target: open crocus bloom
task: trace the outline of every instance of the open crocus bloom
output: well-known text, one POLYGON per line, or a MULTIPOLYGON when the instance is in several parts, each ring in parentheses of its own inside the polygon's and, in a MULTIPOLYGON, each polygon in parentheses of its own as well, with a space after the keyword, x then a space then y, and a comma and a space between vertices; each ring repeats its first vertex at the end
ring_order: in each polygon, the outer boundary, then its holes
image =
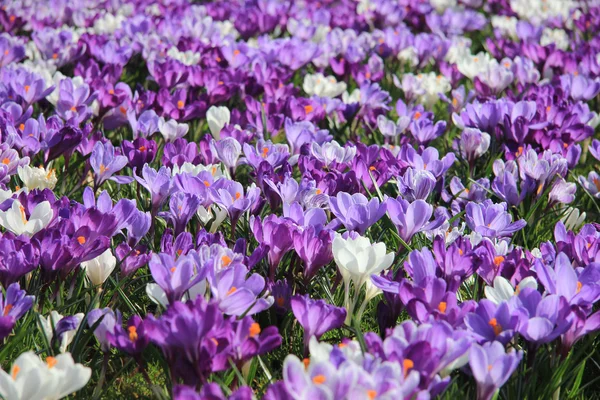
POLYGON ((10 208, 6 211, 0 211, 0 225, 6 229, 18 235, 24 234, 28 236, 32 236, 46 227, 52 219, 53 215, 53 211, 48 201, 43 201, 36 205, 28 218, 27 217, 25 208, 18 200, 14 200, 10 208))
POLYGON ((18 173, 19 177, 23 182, 26 187, 30 190, 37 189, 46 189, 44 188, 54 189, 57 182, 56 174, 54 169, 47 169, 42 166, 36 168, 26 165, 18 167, 18 173))
POLYGON ((507 279, 500 276, 494 277, 493 286, 485 286, 485 294, 486 298, 497 304, 510 299, 513 295, 517 294, 522 290, 527 287, 533 288, 537 290, 537 283, 536 279, 532 277, 528 277, 522 280, 517 286, 515 290, 507 279))
POLYGON ((13 364, 9 373, 0 369, 0 395, 6 399, 16 400, 37 399, 59 399, 77 391, 86 385, 91 376, 91 369, 75 363, 70 353, 61 354, 55 357, 47 356, 44 363, 32 350, 20 355, 13 364))

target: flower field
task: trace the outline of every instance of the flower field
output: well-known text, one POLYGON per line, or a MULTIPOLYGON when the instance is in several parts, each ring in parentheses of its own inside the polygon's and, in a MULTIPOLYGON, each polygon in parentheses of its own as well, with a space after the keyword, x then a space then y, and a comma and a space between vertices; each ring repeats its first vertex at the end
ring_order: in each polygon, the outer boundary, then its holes
POLYGON ((600 1, 588 0, 159 0, 5 0, 0 4, 0 400, 111 399, 243 400, 506 399, 600 399, 600 139, 600 1))

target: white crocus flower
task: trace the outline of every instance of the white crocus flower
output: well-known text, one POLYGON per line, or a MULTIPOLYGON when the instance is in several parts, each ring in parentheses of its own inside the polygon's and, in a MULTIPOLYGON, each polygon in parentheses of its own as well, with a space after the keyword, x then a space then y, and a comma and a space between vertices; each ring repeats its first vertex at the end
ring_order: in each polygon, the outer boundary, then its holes
MULTIPOLYGON (((39 321, 41 326, 49 344, 52 341, 56 327, 59 321, 64 318, 61 314, 54 310, 50 312, 49 316, 45 318, 40 315, 39 321)), ((59 349, 61 353, 64 353, 69 345, 73 340, 80 325, 85 315, 82 313, 78 313, 73 315, 76 319, 78 321, 74 329, 63 332, 60 340, 59 349)))
POLYGON ((351 94, 346 91, 342 94, 342 100, 344 104, 351 104, 360 103, 361 96, 361 92, 359 88, 356 88, 351 94))
POLYGON ((303 84, 303 90, 310 96, 315 95, 321 97, 335 98, 345 92, 347 86, 345 82, 337 82, 336 78, 332 76, 325 77, 324 75, 319 73, 319 74, 306 75, 303 84))
POLYGON ((56 174, 54 169, 50 169, 48 170, 41 166, 39 167, 32 167, 28 165, 18 166, 18 174, 20 179, 29 190, 40 189, 54 189, 57 182, 56 174))
POLYGON ((567 230, 575 230, 582 226, 585 222, 586 214, 585 212, 581 213, 579 209, 571 207, 569 207, 561 219, 567 230))
POLYGON ((369 280, 371 275, 377 274, 390 267, 394 259, 394 253, 386 253, 386 247, 384 243, 376 243, 372 244, 368 238, 360 236, 355 239, 344 239, 339 235, 334 238, 332 245, 333 256, 344 281, 345 287, 345 305, 347 312, 347 316, 346 323, 350 323, 356 300, 359 296, 362 286, 369 280), (350 283, 354 284, 354 299, 350 302, 350 283))
POLYGON ((493 287, 487 285, 484 290, 486 298, 496 304, 499 304, 510 299, 514 295, 519 293, 523 289, 528 287, 537 289, 537 283, 536 279, 532 277, 528 277, 522 280, 517 286, 516 291, 505 277, 498 276, 494 278, 493 287))
POLYGON ((148 283, 146 286, 146 293, 150 299, 155 303, 164 307, 165 308, 168 306, 169 302, 167 298, 166 294, 162 288, 158 284, 152 283, 148 283))
POLYGON ((91 376, 91 369, 80 364, 75 363, 70 353, 61 354, 55 357, 47 356, 44 363, 32 350, 22 354, 17 358, 8 372, 0 369, 0 394, 4 399, 17 400, 55 400, 60 399, 83 388, 88 382, 91 376))
POLYGON ((115 268, 117 259, 113 255, 110 249, 108 249, 94 259, 81 263, 82 270, 83 268, 88 278, 94 286, 102 285, 110 275, 115 268))
POLYGON ((13 194, 11 190, 10 189, 6 190, 0 189, 0 203, 1 203, 10 198, 13 194))
POLYGON ((32 236, 47 226, 53 218, 53 211, 48 201, 43 201, 35 206, 29 218, 26 217, 25 209, 18 200, 15 199, 10 208, 6 211, 0 211, 0 224, 1 226, 17 235, 25 234, 28 236, 32 236))
POLYGON ((158 126, 159 130, 163 137, 166 142, 172 142, 179 138, 184 137, 188 133, 189 129, 189 125, 185 123, 179 123, 173 119, 167 121, 161 116, 158 122, 158 126))
POLYGON ((220 132, 226 124, 229 124, 231 116, 230 111, 227 107, 221 106, 219 107, 215 106, 211 106, 208 110, 206 114, 206 118, 208 123, 209 128, 215 140, 220 140, 220 132))
POLYGON ((209 232, 214 233, 217 229, 220 226, 227 216, 227 210, 214 204, 208 207, 208 209, 201 205, 198 209, 196 213, 200 219, 203 225, 205 226, 212 220, 209 232))

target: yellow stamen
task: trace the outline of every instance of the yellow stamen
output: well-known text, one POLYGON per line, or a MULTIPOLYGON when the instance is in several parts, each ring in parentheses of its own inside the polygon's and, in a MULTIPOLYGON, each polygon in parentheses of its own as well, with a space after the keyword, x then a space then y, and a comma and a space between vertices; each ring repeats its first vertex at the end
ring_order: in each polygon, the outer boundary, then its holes
POLYGON ((249 329, 249 335, 250 337, 254 337, 260 334, 261 330, 260 326, 258 323, 254 322, 255 323, 252 323, 249 329))
POLYGON ((445 313, 447 308, 447 303, 443 301, 441 302, 440 302, 438 306, 438 310, 442 313, 445 313))
POLYGON ((316 376, 312 378, 313 383, 317 384, 318 385, 322 384, 326 381, 326 377, 323 375, 316 375, 316 376))
POLYGON ((82 245, 86 243, 86 238, 83 236, 78 236, 77 239, 78 243, 82 245))
POLYGON ((134 326, 130 326, 129 328, 128 326, 129 337, 130 341, 134 342, 138 339, 137 328, 134 326))
POLYGON ((49 357, 46 357, 46 362, 48 366, 48 368, 53 368, 57 363, 57 359, 51 356, 47 356, 49 357))
POLYGON ((497 336, 503 331, 502 326, 498 323, 496 318, 492 318, 488 323, 493 329, 494 330, 494 334, 497 336))

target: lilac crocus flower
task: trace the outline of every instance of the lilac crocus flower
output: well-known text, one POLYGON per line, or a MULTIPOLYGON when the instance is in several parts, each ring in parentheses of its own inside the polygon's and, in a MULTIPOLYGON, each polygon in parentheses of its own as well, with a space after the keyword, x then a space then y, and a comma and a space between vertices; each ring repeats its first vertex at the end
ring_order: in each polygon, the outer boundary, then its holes
POLYGON ((242 149, 239 141, 232 137, 227 137, 219 140, 211 140, 210 145, 211 150, 216 157, 232 172, 234 172, 237 166, 239 157, 240 157, 242 149))
POLYGON ((436 184, 436 180, 433 174, 426 170, 418 170, 408 167, 403 176, 398 179, 398 189, 403 198, 409 201, 414 201, 418 199, 426 200, 432 192, 436 184))
POLYGON ((575 101, 588 101, 597 96, 600 91, 600 82, 596 79, 592 79, 580 74, 576 75, 570 74, 565 74, 560 77, 560 83, 563 90, 575 101))
POLYGON ((152 215, 156 215, 168 198, 173 188, 170 168, 162 167, 157 171, 146 164, 142 170, 142 177, 136 176, 134 170, 134 176, 137 181, 151 193, 151 204, 152 202, 151 211, 152 215))
POLYGON ((433 207, 423 200, 416 200, 411 203, 403 199, 398 199, 388 198, 386 201, 388 215, 396 227, 399 235, 405 242, 409 242, 416 233, 423 231, 435 229, 442 225, 444 219, 437 218, 430 222, 429 221, 433 213, 433 207))
POLYGON ((35 300, 35 296, 27 295, 26 294, 25 290, 20 290, 20 286, 19 283, 14 283, 7 287, 4 297, 0 289, 0 340, 2 340, 10 334, 17 320, 21 318, 32 306, 35 300))
POLYGON ((579 183, 593 196, 600 199, 600 175, 594 171, 590 171, 587 178, 583 176, 579 176, 578 179, 579 183))
POLYGON ((305 144, 314 142, 320 145, 331 140, 333 138, 327 130, 319 130, 309 121, 292 122, 292 119, 286 118, 284 127, 287 140, 291 148, 291 153, 295 154, 299 154, 301 147, 305 144))
POLYGON ((547 263, 537 259, 535 264, 535 268, 539 282, 543 285, 547 293, 554 294, 564 297, 571 305, 576 305, 586 309, 591 309, 593 304, 597 302, 600 298, 600 286, 598 283, 598 278, 599 266, 592 264, 582 268, 575 269, 567 255, 562 251, 555 257, 554 266, 550 267, 547 263))
POLYGON ((465 128, 461 134, 460 138, 455 143, 455 148, 461 155, 465 159, 472 165, 475 161, 478 158, 488 151, 490 144, 490 135, 475 128, 465 128))
POLYGON ((127 112, 127 116, 128 120, 133 132, 134 139, 141 137, 145 138, 152 135, 159 130, 158 126, 159 118, 155 111, 151 110, 146 110, 136 119, 135 109, 129 109, 127 112))
POLYGON ((342 326, 346 317, 346 311, 344 308, 331 305, 322 300, 312 300, 308 295, 302 296, 297 295, 292 297, 291 302, 291 307, 294 315, 304 330, 304 338, 305 352, 307 352, 310 338, 314 335, 318 340, 325 333, 331 330, 336 329, 342 326))
POLYGON ((243 149, 245 157, 245 161, 256 170, 258 170, 261 163, 265 161, 269 163, 274 169, 280 166, 288 159, 290 155, 288 146, 284 144, 274 144, 270 141, 266 141, 259 139, 256 144, 256 146, 252 146, 247 143, 244 144, 243 149))
POLYGON ((319 161, 328 166, 332 164, 342 164, 351 162, 354 158, 357 150, 355 146, 350 146, 342 147, 336 140, 320 145, 316 142, 312 142, 311 149, 311 154, 319 161))
POLYGON ((412 134, 416 140, 419 144, 426 145, 433 140, 441 136, 446 128, 446 121, 439 121, 434 124, 431 120, 424 118, 420 118, 410 124, 410 130, 412 134))
POLYGON ((501 387, 508 380, 519 364, 523 356, 523 351, 514 351, 506 354, 504 347, 501 343, 495 341, 481 346, 474 344, 472 345, 469 356, 469 365, 477 384, 477 400, 491 400, 497 389, 501 387))
POLYGON ((237 264, 216 272, 208 277, 210 285, 212 296, 218 302, 220 310, 225 314, 238 316, 255 314, 269 308, 273 303, 273 297, 260 297, 265 287, 265 279, 260 275, 256 273, 248 275, 248 270, 244 264, 237 264))
POLYGON ((379 199, 375 197, 369 200, 361 193, 350 194, 343 192, 339 192, 336 197, 330 197, 329 202, 331 211, 337 218, 349 231, 353 230, 357 231, 361 235, 365 233, 367 229, 380 219, 386 213, 386 202, 380 203, 379 199))
POLYGON ((169 203, 169 212, 159 213, 159 216, 170 220, 174 227, 174 232, 176 236, 185 230, 187 225, 198 209, 201 204, 201 200, 198 196, 186 193, 178 192, 171 196, 169 203))
POLYGON ((194 258, 190 255, 183 255, 175 260, 173 256, 165 253, 162 253, 153 255, 149 263, 149 267, 153 278, 160 287, 165 293, 170 303, 181 300, 185 292, 205 278, 206 270, 204 269, 198 270, 198 266, 194 258))
POLYGON ((90 159, 90 164, 95 174, 95 185, 98 187, 105 181, 109 179, 121 184, 131 183, 132 178, 124 176, 112 176, 125 167, 128 161, 126 156, 116 154, 112 143, 108 142, 104 143, 98 141, 94 146, 90 159))
POLYGON ((525 288, 519 292, 518 296, 514 296, 511 300, 513 307, 520 307, 527 313, 518 329, 520 334, 526 339, 532 343, 538 345, 551 342, 570 328, 573 322, 573 316, 568 302, 564 297, 557 295, 548 295, 544 297, 536 290, 532 288, 525 288))
POLYGON ((109 307, 102 309, 95 309, 90 311, 87 316, 87 321, 90 328, 94 327, 98 321, 100 321, 94 330, 94 334, 101 345, 102 352, 108 352, 110 349, 110 343, 107 337, 107 334, 112 333, 117 322, 114 312, 109 307))
POLYGON ((512 217, 507 211, 507 207, 506 203, 495 204, 489 199, 481 203, 477 203, 471 202, 466 205, 466 217, 467 225, 474 231, 486 237, 500 237, 509 235, 525 227, 527 223, 522 219, 512 223, 512 217))
POLYGON ((216 204, 226 209, 234 226, 240 216, 256 203, 260 194, 260 189, 254 184, 250 185, 245 192, 244 187, 238 182, 223 178, 218 180, 215 184, 210 187, 210 193, 211 197, 216 204))

